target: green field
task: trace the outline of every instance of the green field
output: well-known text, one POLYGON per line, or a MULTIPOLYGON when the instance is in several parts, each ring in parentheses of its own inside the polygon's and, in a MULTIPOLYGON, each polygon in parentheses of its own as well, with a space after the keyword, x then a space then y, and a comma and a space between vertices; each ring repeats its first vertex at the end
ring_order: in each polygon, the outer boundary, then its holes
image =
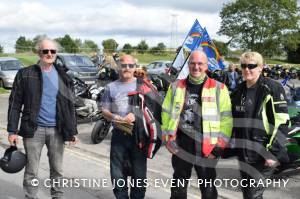
POLYGON ((37 63, 38 57, 36 54, 30 53, 19 53, 17 54, 0 54, 0 57, 14 57, 18 59, 22 62, 24 66, 33 65, 31 64, 37 63))
POLYGON ((145 54, 137 54, 132 56, 136 57, 138 60, 138 62, 143 63, 148 63, 159 60, 171 60, 171 61, 175 59, 176 54, 159 55, 145 54))
POLYGON ((0 94, 7 93, 9 93, 9 91, 3 88, 0 88, 0 94))
MULTIPOLYGON (((174 59, 176 55, 175 53, 171 54, 169 53, 165 55, 157 55, 149 54, 145 53, 147 54, 133 54, 134 57, 138 59, 138 62, 143 64, 147 64, 153 61, 162 60, 174 60, 174 59)), ((18 59, 26 66, 36 63, 37 63, 38 59, 38 57, 36 54, 30 53, 21 53, 17 54, 0 54, 0 57, 14 57, 18 59)), ((275 59, 266 59, 266 63, 269 64, 279 64, 283 65, 296 66, 300 68, 300 64, 292 64, 287 62, 283 60, 275 59)), ((237 58, 225 58, 226 61, 235 63, 239 63, 239 59, 237 58)))

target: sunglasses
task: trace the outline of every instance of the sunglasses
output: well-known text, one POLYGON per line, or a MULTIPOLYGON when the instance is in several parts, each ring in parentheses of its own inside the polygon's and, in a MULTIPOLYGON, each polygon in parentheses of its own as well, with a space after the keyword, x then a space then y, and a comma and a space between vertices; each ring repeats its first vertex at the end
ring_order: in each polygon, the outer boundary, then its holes
POLYGON ((43 52, 41 53, 45 55, 49 53, 49 50, 51 54, 56 54, 57 50, 51 49, 44 49, 40 51, 43 52))
POLYGON ((130 68, 134 68, 135 66, 135 64, 121 64, 121 68, 125 69, 125 68, 129 67, 130 68))
POLYGON ((259 65, 257 64, 241 64, 241 68, 244 69, 248 68, 250 70, 255 68, 259 65))

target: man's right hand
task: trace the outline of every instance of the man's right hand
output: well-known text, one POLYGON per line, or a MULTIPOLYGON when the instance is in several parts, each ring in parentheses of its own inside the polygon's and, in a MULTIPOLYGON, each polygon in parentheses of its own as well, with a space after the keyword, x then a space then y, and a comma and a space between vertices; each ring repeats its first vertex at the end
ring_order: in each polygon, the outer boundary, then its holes
POLYGON ((135 120, 135 115, 132 113, 127 114, 124 118, 123 118, 125 122, 129 123, 133 123, 135 120))
POLYGON ((11 146, 19 144, 18 143, 18 135, 17 134, 13 134, 8 136, 8 140, 11 146))

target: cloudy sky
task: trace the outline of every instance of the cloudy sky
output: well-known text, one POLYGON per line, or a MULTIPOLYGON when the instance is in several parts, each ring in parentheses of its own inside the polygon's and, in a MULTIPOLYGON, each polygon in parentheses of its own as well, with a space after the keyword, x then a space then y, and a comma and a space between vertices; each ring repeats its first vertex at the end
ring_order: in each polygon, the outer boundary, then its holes
POLYGON ((217 39, 225 41, 227 37, 222 37, 216 34, 220 26, 221 20, 219 16, 219 12, 224 4, 233 0, 143 0, 54 0, 0 0, 0 45, 4 46, 6 52, 14 50, 13 47, 17 38, 21 35, 32 39, 35 35, 42 34, 46 34, 51 37, 60 37, 66 34, 70 34, 72 38, 90 39, 94 40, 100 47, 103 39, 113 38, 118 42, 121 47, 126 43, 136 44, 144 38, 151 47, 160 42, 164 42, 168 46, 177 44, 180 45, 196 18, 197 18, 202 26, 206 27, 211 37, 217 39), (175 35, 172 41, 171 32, 175 35))

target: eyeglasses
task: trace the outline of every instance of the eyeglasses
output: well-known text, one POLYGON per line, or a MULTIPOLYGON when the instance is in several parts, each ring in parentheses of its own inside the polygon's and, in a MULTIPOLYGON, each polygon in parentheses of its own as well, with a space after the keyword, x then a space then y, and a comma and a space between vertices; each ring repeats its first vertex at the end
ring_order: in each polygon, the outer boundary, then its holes
POLYGON ((241 64, 241 68, 244 69, 248 68, 250 70, 255 68, 259 65, 257 64, 241 64))
POLYGON ((135 64, 121 64, 121 68, 125 69, 125 68, 129 67, 130 68, 134 68, 135 66, 135 64))
POLYGON ((193 66, 199 65, 200 66, 204 65, 205 64, 207 63, 197 62, 190 62, 189 64, 193 66))
POLYGON ((40 51, 43 52, 41 53, 45 55, 49 53, 49 50, 51 54, 56 54, 57 50, 51 49, 44 49, 40 51))

